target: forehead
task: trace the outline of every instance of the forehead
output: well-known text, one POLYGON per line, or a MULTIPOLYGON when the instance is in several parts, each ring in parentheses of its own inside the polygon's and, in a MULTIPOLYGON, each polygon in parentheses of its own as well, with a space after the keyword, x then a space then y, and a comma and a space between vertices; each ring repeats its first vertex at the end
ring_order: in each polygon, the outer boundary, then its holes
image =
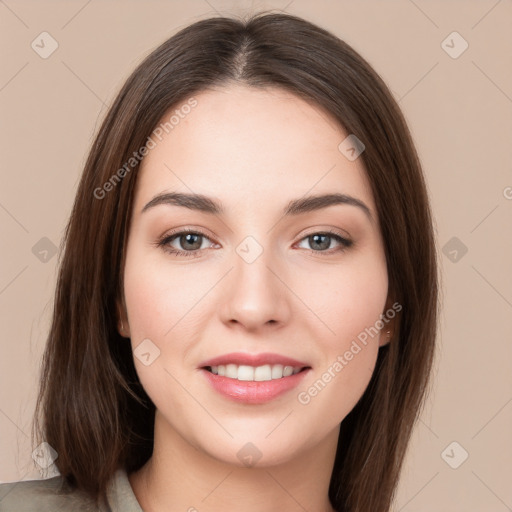
POLYGON ((280 207, 285 199, 311 194, 340 192, 357 196, 373 209, 373 200, 367 176, 361 158, 350 162, 337 147, 349 135, 332 116, 321 108, 285 90, 274 88, 257 88, 239 85, 227 85, 195 94, 192 102, 188 98, 162 115, 158 137, 151 135, 156 144, 143 159, 139 172, 135 205, 138 210, 157 193, 176 190, 199 193, 220 198, 224 204, 262 206, 270 203, 280 207))

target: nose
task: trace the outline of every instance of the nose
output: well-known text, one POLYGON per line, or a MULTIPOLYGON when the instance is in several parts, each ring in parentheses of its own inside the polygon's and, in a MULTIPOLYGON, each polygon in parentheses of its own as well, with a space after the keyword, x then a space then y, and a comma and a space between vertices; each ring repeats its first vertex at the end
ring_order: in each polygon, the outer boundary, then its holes
POLYGON ((223 322, 231 326, 236 325, 244 328, 249 331, 255 331, 281 327, 289 321, 290 315, 290 299, 292 295, 287 286, 282 267, 276 259, 270 257, 270 251, 265 250, 255 261, 249 262, 237 253, 233 255, 233 268, 224 285, 219 312, 223 322))

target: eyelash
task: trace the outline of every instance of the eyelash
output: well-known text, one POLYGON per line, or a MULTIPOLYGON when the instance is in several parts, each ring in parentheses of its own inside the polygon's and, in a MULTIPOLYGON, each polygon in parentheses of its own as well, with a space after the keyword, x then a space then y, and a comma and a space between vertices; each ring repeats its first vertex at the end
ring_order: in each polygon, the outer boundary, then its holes
MULTIPOLYGON (((155 243, 165 251, 175 256, 198 257, 203 249, 197 249, 189 251, 183 251, 169 246, 169 243, 181 235, 191 234, 200 236, 210 240, 210 238, 204 232, 193 230, 183 230, 184 231, 170 232, 155 243)), ((353 245, 353 241, 345 238, 335 231, 328 230, 326 231, 314 232, 305 236, 298 241, 300 242, 315 235, 325 235, 336 240, 341 244, 341 248, 319 251, 309 249, 310 252, 327 256, 331 255, 335 253, 344 251, 353 245)))

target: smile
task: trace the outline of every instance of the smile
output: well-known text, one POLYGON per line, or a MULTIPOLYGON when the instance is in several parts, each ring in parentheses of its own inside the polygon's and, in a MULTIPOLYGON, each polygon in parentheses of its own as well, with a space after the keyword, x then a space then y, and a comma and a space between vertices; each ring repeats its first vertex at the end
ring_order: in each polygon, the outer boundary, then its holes
POLYGON ((222 355, 202 362, 198 368, 211 388, 219 395, 229 400, 243 404, 263 404, 271 401, 282 395, 286 394, 298 386, 303 379, 313 369, 305 362, 279 354, 268 353, 252 354, 238 352, 222 355))
POLYGON ((294 375, 305 369, 305 367, 284 366, 280 364, 272 365, 268 364, 256 367, 247 365, 226 364, 228 365, 209 366, 205 368, 213 374, 240 381, 254 381, 258 382, 275 380, 294 375))

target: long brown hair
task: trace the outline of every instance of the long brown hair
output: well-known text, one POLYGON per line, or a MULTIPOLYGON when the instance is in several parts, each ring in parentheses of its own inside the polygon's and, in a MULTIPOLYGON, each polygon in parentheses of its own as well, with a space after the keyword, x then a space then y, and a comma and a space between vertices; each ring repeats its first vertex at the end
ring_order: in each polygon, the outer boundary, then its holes
POLYGON ((366 144, 361 156, 372 188, 385 247, 390 293, 403 307, 392 342, 380 348, 375 371, 363 396, 342 423, 328 497, 337 511, 364 512, 387 512, 392 502, 411 431, 426 396, 434 353, 438 312, 438 284, 435 243, 429 201, 419 160, 403 115, 385 84, 371 66, 346 43, 320 27, 295 16, 262 12, 244 20, 222 17, 202 20, 183 29, 152 52, 129 77, 108 112, 90 150, 63 241, 52 323, 44 357, 34 431, 39 440, 46 440, 59 454, 56 465, 66 481, 97 499, 104 498, 107 483, 118 467, 130 472, 141 467, 151 455, 153 447, 154 405, 145 393, 135 371, 130 344, 117 332, 117 306, 122 299, 125 246, 139 163, 125 164, 144 146, 164 113, 205 89, 232 81, 256 87, 281 87, 328 110, 345 130, 366 144))

